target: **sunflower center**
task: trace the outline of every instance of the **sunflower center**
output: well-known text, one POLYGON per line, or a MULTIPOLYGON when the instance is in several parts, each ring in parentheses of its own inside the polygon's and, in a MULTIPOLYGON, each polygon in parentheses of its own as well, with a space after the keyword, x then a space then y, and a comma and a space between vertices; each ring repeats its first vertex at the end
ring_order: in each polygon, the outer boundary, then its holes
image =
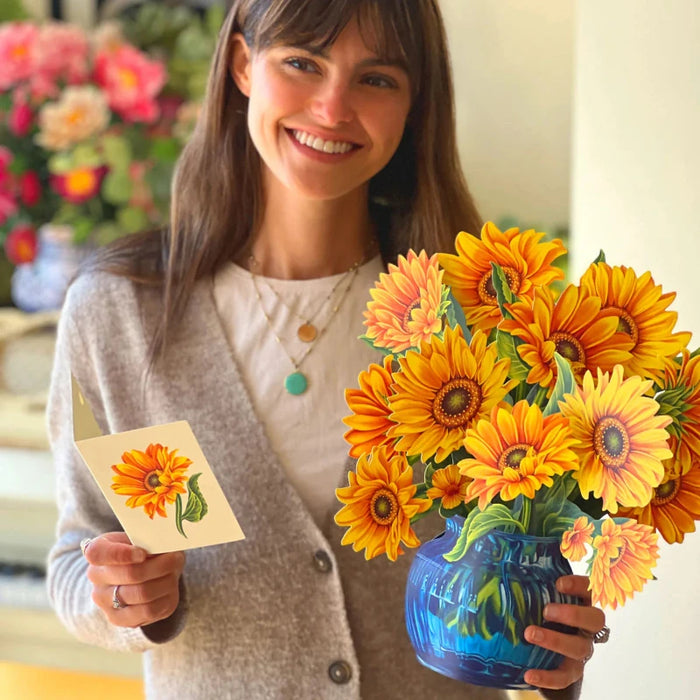
POLYGON ((407 307, 402 320, 402 326, 403 330, 408 330, 408 325, 412 318, 412 314, 415 309, 419 308, 421 303, 420 298, 419 298, 414 301, 407 307))
POLYGON ((144 478, 144 484, 145 488, 151 491, 155 491, 157 487, 161 485, 158 471, 155 470, 148 473, 144 478))
POLYGON ((386 488, 381 488, 374 493, 370 505, 370 513, 373 519, 377 524, 386 526, 392 523, 398 515, 398 501, 395 494, 390 490, 386 488))
POLYGON ((680 489, 681 483, 681 479, 671 479, 657 486, 654 491, 654 495, 651 501, 651 505, 656 506, 664 505, 674 499, 680 489))
POLYGON ((637 323, 631 315, 625 309, 616 307, 610 307, 618 316, 618 331, 629 335, 636 346, 639 339, 639 335, 637 323))
POLYGON ((605 467, 616 468, 623 466, 627 459, 630 449, 630 443, 626 427, 620 420, 614 417, 609 416, 600 419, 595 427, 593 438, 594 450, 605 467))
MULTIPOLYGON (((488 271, 481 279, 478 285, 477 291, 480 298, 483 303, 494 306, 497 305, 497 299, 495 287, 493 286, 492 272, 488 271)), ((521 281, 521 274, 512 267, 504 266, 500 269, 502 269, 506 277, 510 290, 517 295, 520 289, 521 281)))
POLYGON ((480 385, 472 379, 458 377, 451 380, 442 387, 435 397, 433 404, 433 414, 437 422, 449 428, 454 428, 463 426, 470 422, 477 413, 482 401, 482 394, 480 385))
POLYGON ((520 443, 508 447, 501 455, 498 461, 498 466, 501 471, 503 471, 507 468, 518 470, 522 461, 526 456, 530 446, 525 444, 520 443))
POLYGON ((573 363, 578 363, 585 364, 585 352, 583 347, 579 340, 571 334, 563 331, 554 331, 548 339, 555 344, 556 351, 563 357, 573 363))

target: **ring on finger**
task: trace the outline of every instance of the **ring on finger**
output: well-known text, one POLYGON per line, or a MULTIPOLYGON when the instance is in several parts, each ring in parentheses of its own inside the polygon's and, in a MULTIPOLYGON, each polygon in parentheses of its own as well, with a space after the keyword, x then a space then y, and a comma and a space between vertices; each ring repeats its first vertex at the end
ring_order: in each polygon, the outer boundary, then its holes
POLYGON ((602 629, 597 632, 593 635, 593 644, 601 644, 605 643, 609 640, 610 636, 610 628, 605 624, 602 629))
POLYGON ((116 585, 113 590, 112 599, 112 607, 115 609, 122 609, 127 607, 127 604, 121 599, 119 595, 119 591, 120 585, 116 585))
POLYGON ((84 538, 80 541, 80 547, 83 557, 86 555, 86 550, 93 540, 93 538, 88 537, 84 538))

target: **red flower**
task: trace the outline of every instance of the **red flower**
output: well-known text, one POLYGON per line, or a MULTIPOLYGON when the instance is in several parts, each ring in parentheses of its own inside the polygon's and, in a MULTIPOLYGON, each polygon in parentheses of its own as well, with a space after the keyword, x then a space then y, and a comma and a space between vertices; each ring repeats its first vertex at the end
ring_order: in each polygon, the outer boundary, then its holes
POLYGON ((18 137, 22 137, 28 134, 33 124, 33 113, 29 106, 24 101, 16 101, 13 105, 8 116, 8 127, 13 134, 18 137))
POLYGON ((19 180, 20 192, 20 197, 23 203, 28 207, 33 207, 40 201, 42 191, 40 181, 36 172, 32 171, 27 171, 21 175, 19 180))
POLYGON ((6 255, 9 261, 16 265, 28 263, 32 262, 36 256, 37 248, 37 240, 35 231, 30 225, 22 224, 15 227, 8 235, 4 245, 6 255))
POLYGON ((50 182, 52 187, 62 198, 71 203, 76 204, 80 204, 90 199, 98 194, 103 179, 107 172, 107 167, 92 168, 80 167, 63 174, 52 176, 50 182))

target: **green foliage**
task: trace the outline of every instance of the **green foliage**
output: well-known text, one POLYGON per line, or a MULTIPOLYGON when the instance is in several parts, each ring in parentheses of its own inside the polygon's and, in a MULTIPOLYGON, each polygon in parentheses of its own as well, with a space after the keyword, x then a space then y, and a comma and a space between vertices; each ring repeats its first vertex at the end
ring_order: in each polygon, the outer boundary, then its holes
POLYGON ((22 0, 3 0, 0 4, 0 22, 6 22, 27 19, 29 16, 23 5, 22 0))
POLYGON ((472 335, 466 320, 464 312, 461 306, 457 301, 449 287, 443 286, 443 296, 447 301, 446 313, 448 325, 452 328, 459 326, 462 329, 464 337, 467 342, 471 341, 472 335))
POLYGON ((559 354, 555 352, 554 357, 557 367, 558 374, 554 389, 546 406, 543 411, 543 415, 546 416, 559 412, 559 402, 563 400, 565 395, 573 393, 575 389, 575 378, 570 363, 559 354))
POLYGON ((506 358, 510 360, 510 368, 508 374, 509 377, 522 383, 526 382, 531 368, 524 362, 517 351, 517 347, 522 344, 521 340, 502 330, 498 330, 496 336, 496 344, 499 358, 506 358))
POLYGON ((108 173, 103 182, 102 187, 102 194, 106 201, 115 205, 122 205, 128 203, 131 197, 133 188, 132 181, 127 170, 115 169, 108 173))
POLYGON ((198 480, 202 473, 198 473, 189 478, 187 485, 188 493, 188 502, 183 513, 181 495, 177 493, 176 502, 176 525, 178 530, 183 537, 187 537, 182 526, 183 521, 198 522, 204 518, 208 511, 208 506, 202 494, 198 484, 198 480))

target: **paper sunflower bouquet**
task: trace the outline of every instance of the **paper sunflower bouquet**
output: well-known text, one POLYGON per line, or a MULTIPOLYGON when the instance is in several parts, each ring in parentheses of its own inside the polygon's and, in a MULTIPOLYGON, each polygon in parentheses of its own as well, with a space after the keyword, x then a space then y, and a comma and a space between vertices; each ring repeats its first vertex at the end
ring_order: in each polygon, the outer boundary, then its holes
MULTIPOLYGON (((384 354, 383 364, 373 364, 359 375, 359 388, 346 389, 349 453, 358 463, 336 495, 343 504, 335 521, 347 529, 342 540, 369 559, 384 554, 393 562, 406 548, 420 545, 412 524, 436 509, 456 531, 443 562, 456 563, 479 550, 493 533, 547 539, 570 561, 587 560, 593 604, 615 608, 642 589, 658 559, 657 530, 667 542, 681 542, 700 517, 700 359, 687 350, 691 333, 673 331, 678 314, 667 309, 675 297, 654 283, 650 273, 607 264, 602 253, 576 284, 562 285, 563 272, 552 263, 567 252, 560 240, 546 241, 543 233, 513 229, 502 232, 487 222, 479 238, 463 232, 456 237, 456 254, 409 253, 379 277, 365 311, 365 341, 384 354)), ((454 610, 446 625, 467 637, 477 631, 486 639, 495 634, 489 618, 507 618, 506 605, 513 597, 521 608, 545 606, 522 590, 506 593, 488 577, 457 583, 457 574, 430 595, 443 600, 472 595, 467 612, 454 610)), ((510 619, 499 633, 515 646, 522 637, 523 626, 510 619)))

